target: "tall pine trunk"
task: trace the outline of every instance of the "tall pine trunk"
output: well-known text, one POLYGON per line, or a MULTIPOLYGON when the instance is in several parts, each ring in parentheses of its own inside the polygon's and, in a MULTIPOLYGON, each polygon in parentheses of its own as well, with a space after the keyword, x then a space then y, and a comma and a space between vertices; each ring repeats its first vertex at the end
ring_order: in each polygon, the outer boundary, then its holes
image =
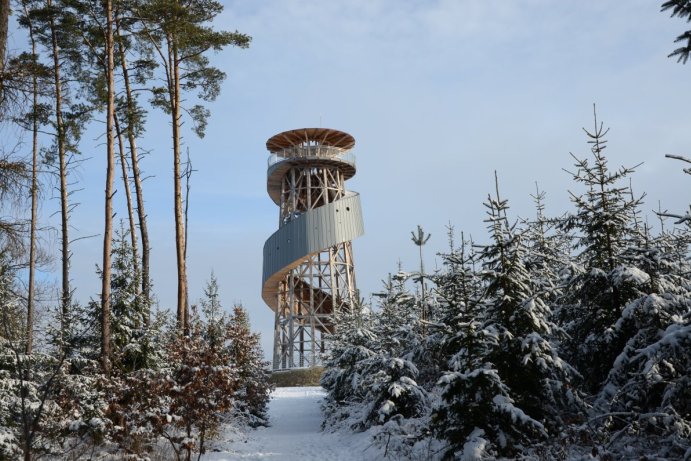
MULTIPOLYGON (((35 73, 32 78, 32 171, 31 194, 31 211, 29 245, 29 273, 27 307, 26 334, 26 347, 25 352, 27 355, 32 353, 33 345, 34 305, 36 253, 36 237, 38 194, 38 130, 39 126, 38 119, 38 80, 35 73)), ((28 27, 32 50, 32 56, 36 59, 36 44, 33 31, 33 26, 29 20, 28 27)))
POLYGON ((188 330, 187 285, 185 249, 185 234, 182 198, 180 158, 180 89, 179 58, 176 40, 176 36, 168 35, 168 58, 170 74, 169 83, 169 90, 171 109, 173 144, 174 203, 176 249, 178 277, 177 319, 179 330, 186 334, 188 330))
POLYGON ((8 32, 10 1, 8 0, 0 0, 0 93, 2 90, 2 86, 4 67, 6 56, 8 32))
MULTIPOLYGON (((199 90, 198 97, 206 101, 213 101, 220 90, 220 84, 225 77, 224 73, 210 65, 204 53, 210 50, 219 50, 224 46, 231 44, 246 48, 251 38, 241 33, 217 32, 207 25, 223 8, 222 4, 214 0, 162 0, 157 2, 145 2, 141 16, 143 29, 159 57, 165 76, 166 88, 156 89, 153 104, 162 108, 171 116, 173 147, 174 213, 177 267, 178 271, 177 325, 182 333, 188 332, 188 294, 185 249, 185 223, 184 219, 180 161, 181 140, 182 90, 199 90), (200 14, 201 10, 210 14, 200 14)), ((195 105, 189 112, 197 135, 203 138, 208 112, 200 105, 195 105)))
MULTIPOLYGON (((115 132, 117 133, 117 137, 119 153, 119 157, 122 171, 122 176, 125 192, 126 201, 131 244, 132 248, 132 259, 135 272, 135 278, 138 278, 140 274, 140 265, 138 253, 138 245, 136 229, 136 225, 134 217, 132 198, 129 181, 129 177, 122 133, 120 128, 119 117, 114 112, 113 116, 115 132)), ((137 287, 137 294, 141 293, 139 285, 137 287)))
POLYGON ((109 375, 111 368, 111 307, 110 303, 111 281, 111 248, 113 231, 112 227, 113 209, 112 204, 115 162, 114 149, 114 135, 113 130, 115 106, 114 89, 114 54, 113 37, 112 0, 106 0, 105 4, 106 14, 106 29, 105 33, 106 43, 107 106, 106 111, 106 131, 107 161, 105 199, 105 218, 103 248, 102 284, 101 297, 101 364, 104 374, 109 375))
POLYGON ((143 196, 141 173, 139 167, 138 151, 133 123, 135 115, 135 108, 134 99, 130 83, 129 70, 127 64, 126 58, 119 27, 118 19, 116 15, 115 19, 116 25, 116 38, 118 42, 119 49, 120 63, 125 91, 127 110, 127 132, 130 154, 131 166, 137 204, 137 212, 140 232, 141 234, 142 256, 141 266, 142 284, 142 295, 146 305, 146 310, 145 321, 148 326, 150 319, 150 265, 149 261, 150 257, 150 248, 147 221, 143 196))
POLYGON ((8 29, 10 17, 10 0, 0 0, 0 104, 2 101, 4 92, 3 87, 3 83, 5 79, 4 72, 5 74, 5 59, 7 56, 7 36, 9 31, 8 29))
MULTIPOLYGON (((70 260, 69 241, 69 195, 67 177, 67 165, 66 130, 62 114, 63 109, 61 67, 55 20, 51 13, 49 23, 50 29, 53 64, 53 74, 55 94, 55 120, 56 124, 59 167, 60 195, 61 233, 62 284, 61 301, 61 336, 64 341, 68 325, 69 310, 71 303, 71 295, 69 271, 70 260)), ((47 7, 52 8, 52 0, 47 0, 47 7)))

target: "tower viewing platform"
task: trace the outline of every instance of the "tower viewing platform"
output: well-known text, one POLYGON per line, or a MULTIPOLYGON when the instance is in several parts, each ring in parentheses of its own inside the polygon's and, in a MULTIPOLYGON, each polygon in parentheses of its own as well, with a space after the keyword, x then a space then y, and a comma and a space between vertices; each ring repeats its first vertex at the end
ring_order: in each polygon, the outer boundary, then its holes
POLYGON ((278 134, 269 139, 266 144, 270 154, 268 159, 267 178, 267 190, 274 203, 280 206, 280 199, 283 177, 292 166, 313 164, 317 163, 324 166, 330 166, 340 169, 345 181, 355 176, 355 156, 349 151, 354 147, 355 141, 351 135, 336 130, 317 128, 307 128, 309 129, 292 130, 278 134))

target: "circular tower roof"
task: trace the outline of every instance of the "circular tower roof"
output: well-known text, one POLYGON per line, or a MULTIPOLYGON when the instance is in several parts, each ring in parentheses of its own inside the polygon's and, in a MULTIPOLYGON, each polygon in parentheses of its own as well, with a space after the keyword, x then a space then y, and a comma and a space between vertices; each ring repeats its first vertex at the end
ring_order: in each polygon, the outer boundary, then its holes
POLYGON ((275 135, 268 140, 266 144, 268 150, 272 153, 277 153, 286 148, 307 144, 311 142, 343 149, 352 149, 355 144, 355 139, 349 134, 338 130, 323 128, 301 128, 280 133, 275 135))

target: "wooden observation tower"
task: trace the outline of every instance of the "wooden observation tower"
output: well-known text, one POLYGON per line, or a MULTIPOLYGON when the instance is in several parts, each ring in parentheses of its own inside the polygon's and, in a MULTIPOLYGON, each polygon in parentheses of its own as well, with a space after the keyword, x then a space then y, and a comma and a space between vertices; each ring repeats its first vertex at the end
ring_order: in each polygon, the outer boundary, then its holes
POLYGON ((351 241, 364 233, 359 194, 346 190, 345 181, 356 174, 355 159, 350 151, 356 142, 351 135, 337 130, 318 128, 307 128, 283 132, 270 138, 266 144, 270 154, 267 173, 267 187, 269 196, 279 208, 279 228, 266 242, 264 246, 262 298, 275 313, 273 369, 278 370, 318 365, 326 346, 323 335, 334 331, 336 313, 352 307, 356 295, 356 289, 351 241))

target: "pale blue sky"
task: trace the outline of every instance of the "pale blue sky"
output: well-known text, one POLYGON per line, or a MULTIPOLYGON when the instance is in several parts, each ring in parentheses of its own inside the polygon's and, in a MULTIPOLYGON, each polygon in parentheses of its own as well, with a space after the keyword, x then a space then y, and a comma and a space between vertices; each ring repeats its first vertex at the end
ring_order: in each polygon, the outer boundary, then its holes
MULTIPOLYGON (((449 221, 481 242, 485 235, 483 201, 493 186, 493 171, 498 170, 503 194, 509 197, 513 215, 533 215, 531 195, 537 181, 547 193, 547 212, 555 214, 571 209, 567 190, 580 191, 563 170, 573 164, 568 152, 584 157, 589 151, 581 127, 592 127, 592 103, 597 103, 599 116, 610 128, 608 155, 612 167, 644 163, 633 177, 634 190, 647 192, 645 210, 656 208, 658 200, 669 210, 682 210, 689 201, 689 178, 683 176, 680 163, 663 158, 665 154, 691 154, 691 68, 666 57, 674 47, 673 41, 688 25, 659 11, 659 0, 615 0, 457 0, 435 1, 389 0, 230 0, 215 27, 241 31, 254 36, 249 50, 228 49, 211 58, 228 76, 219 99, 209 106, 213 114, 203 141, 188 131, 184 136, 197 171, 192 180, 189 252, 190 300, 198 300, 212 268, 217 275, 225 308, 241 301, 249 311, 254 328, 262 332, 266 351, 271 349, 273 316, 260 298, 262 243, 278 226, 278 210, 266 193, 266 139, 282 130, 318 126, 340 129, 355 136, 358 173, 347 185, 362 195, 366 234, 354 243, 357 282, 366 299, 401 259, 404 269, 413 270, 419 262, 409 234, 419 223, 433 236, 425 248, 427 268, 436 267, 435 252, 446 250, 445 226, 449 221)), ((167 118, 153 111, 145 139, 140 144, 152 152, 141 165, 152 177, 144 184, 152 237, 153 286, 162 307, 174 306, 176 290, 171 165, 167 118)), ((83 140, 85 155, 92 158, 80 168, 78 200, 82 204, 73 213, 74 237, 101 233, 105 157, 96 129, 83 140)), ((100 237, 74 243, 73 274, 78 299, 84 301, 98 293, 99 283, 93 266, 100 261, 100 237)), ((42 206, 45 219, 59 207, 55 199, 42 206)))

